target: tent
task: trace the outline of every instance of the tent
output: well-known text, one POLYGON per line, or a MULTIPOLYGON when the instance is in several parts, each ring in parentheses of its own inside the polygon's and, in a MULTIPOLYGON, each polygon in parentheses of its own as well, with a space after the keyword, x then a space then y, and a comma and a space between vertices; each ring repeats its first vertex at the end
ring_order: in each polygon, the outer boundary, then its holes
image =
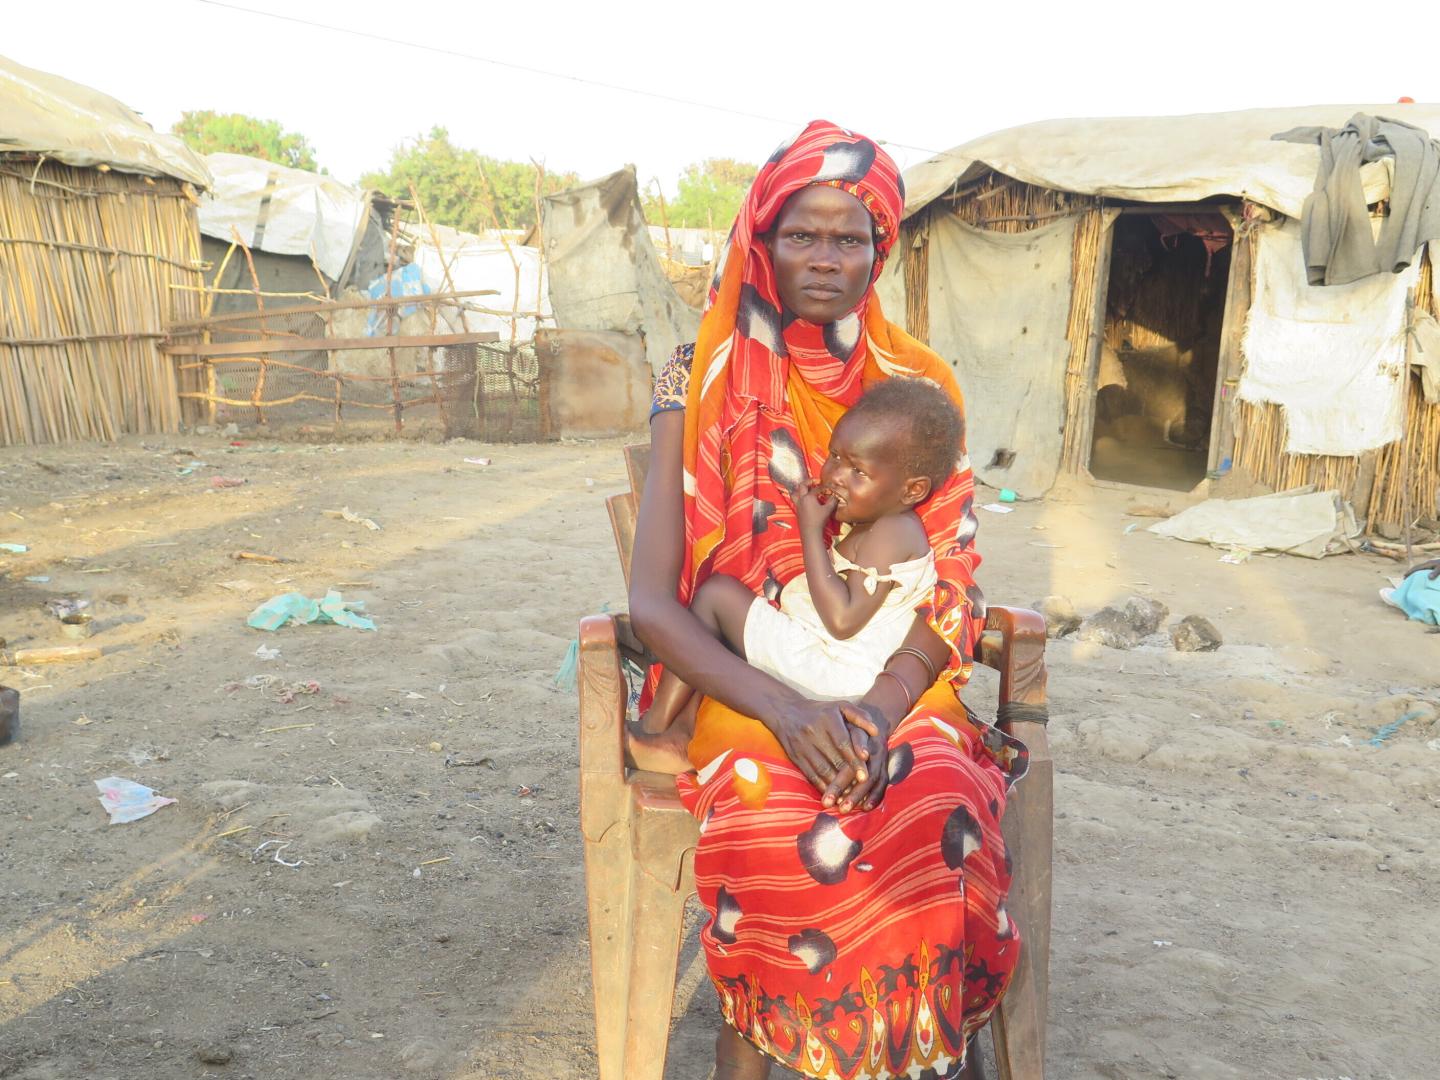
MULTIPOLYGON (((1189 116, 1046 121, 984 136, 908 170, 902 238, 879 286, 887 311, 952 362, 967 396, 969 455, 982 481, 1040 496, 1063 475, 1184 490, 1234 469, 1276 489, 1310 483, 1342 489, 1374 521, 1398 521, 1403 505, 1420 516, 1440 513, 1440 403, 1434 400, 1440 359, 1423 356, 1424 318, 1438 310, 1428 256, 1423 251, 1400 273, 1381 273, 1344 286, 1307 286, 1299 240, 1299 222, 1319 168, 1318 146, 1271 139, 1295 127, 1343 127, 1357 112, 1391 118, 1440 134, 1440 105, 1313 105, 1189 116), (1408 369, 1430 364, 1429 382, 1408 369)), ((1376 229, 1388 205, 1394 163, 1387 159, 1364 165, 1360 173, 1376 229)))
POLYGON ((364 288, 384 270, 388 228, 394 204, 379 193, 350 187, 329 176, 239 154, 212 153, 204 160, 214 180, 209 192, 201 198, 198 217, 205 259, 212 264, 211 286, 236 291, 219 293, 212 311, 217 314, 254 308, 254 300, 239 293, 253 288, 249 265, 242 256, 225 257, 236 238, 248 248, 262 292, 296 294, 288 305, 282 297, 268 300, 269 306, 281 307, 304 303, 306 293, 340 292, 350 288, 364 288))
POLYGON ((484 237, 437 224, 427 228, 408 226, 402 231, 413 246, 413 259, 427 288, 432 292, 493 290, 494 295, 465 298, 454 310, 449 321, 459 327, 461 310, 467 330, 496 332, 501 342, 531 342, 538 327, 553 324, 546 273, 539 250, 491 230, 484 237))
POLYGON ((181 418, 179 372, 158 348, 170 324, 197 316, 203 276, 195 204, 212 179, 204 163, 175 137, 156 133, 137 113, 99 91, 0 58, 0 445, 114 438, 122 434, 178 430, 181 418))

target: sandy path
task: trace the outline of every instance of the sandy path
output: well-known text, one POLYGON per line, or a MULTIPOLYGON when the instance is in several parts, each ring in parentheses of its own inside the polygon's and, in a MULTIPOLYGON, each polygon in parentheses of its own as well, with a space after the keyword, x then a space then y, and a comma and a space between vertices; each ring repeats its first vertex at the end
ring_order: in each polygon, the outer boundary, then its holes
MULTIPOLYGON (((594 1076, 575 783, 574 696, 553 686, 579 615, 624 601, 601 495, 623 485, 618 443, 546 446, 374 444, 334 447, 192 439, 0 453, 0 540, 29 543, 30 553, 0 562, 0 633, 13 646, 58 641, 42 600, 74 592, 92 599, 106 657, 90 665, 0 671, 24 692, 24 739, 0 757, 0 1078, 313 1077, 577 1078, 594 1076), (335 584, 368 603, 376 633, 310 625, 265 636, 243 624, 256 602, 290 588, 317 595, 335 584), (107 826, 91 781, 116 772, 181 800, 139 823, 107 826), (232 562, 227 554, 240 547, 296 557, 281 567, 232 562), (251 855, 264 839, 288 842, 295 870, 251 855), (382 524, 378 533, 323 515, 344 505, 382 524), (208 492, 214 474, 248 478, 245 487, 208 492), (321 689, 282 702, 282 690, 313 679, 321 689), (446 767, 449 752, 489 765, 446 767), (257 659, 258 644, 280 647, 279 660, 257 659), (193 456, 210 466, 177 475, 193 456)), ((1101 490, 982 521, 983 585, 997 603, 1064 591, 1085 611, 1135 590, 1213 619, 1227 638, 1220 653, 1186 656, 1158 646, 1123 653, 1058 641, 1051 650, 1053 732, 1059 769, 1051 1051, 1054 1077, 1426 1078, 1440 1052, 1433 1016, 1440 946, 1430 932, 1440 894, 1438 727, 1412 723, 1378 749, 1365 739, 1440 683, 1440 641, 1377 603, 1389 564, 1354 558, 1218 564, 1216 551, 1124 532, 1126 496, 1101 490)), ((716 1012, 691 940, 683 953, 670 1077, 703 1077, 716 1012)))

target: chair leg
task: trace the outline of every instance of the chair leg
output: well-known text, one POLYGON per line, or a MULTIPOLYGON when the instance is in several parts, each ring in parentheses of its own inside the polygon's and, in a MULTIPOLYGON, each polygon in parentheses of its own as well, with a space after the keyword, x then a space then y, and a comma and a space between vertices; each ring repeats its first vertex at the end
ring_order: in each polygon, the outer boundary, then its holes
POLYGON ((1053 764, 1043 723, 1024 722, 1015 724, 1014 734, 1026 743, 1030 751, 1029 771, 1011 792, 1002 825, 1015 873, 1008 908, 1019 927, 1023 938, 1020 961, 1011 984, 990 1022, 1000 1080, 1044 1080, 1045 1044, 1048 997, 1052 879, 1053 806, 1053 764))
POLYGON ((631 919, 628 1000, 628 1015, 625 1029, 624 1080, 662 1080, 667 1053, 687 889, 676 890, 674 883, 655 879, 638 861, 632 863, 629 897, 631 919))
POLYGON ((598 841, 585 840, 586 881, 599 1080, 628 1080, 624 1065, 627 1024, 628 977, 632 962, 630 881, 634 865, 627 822, 619 822, 598 841))

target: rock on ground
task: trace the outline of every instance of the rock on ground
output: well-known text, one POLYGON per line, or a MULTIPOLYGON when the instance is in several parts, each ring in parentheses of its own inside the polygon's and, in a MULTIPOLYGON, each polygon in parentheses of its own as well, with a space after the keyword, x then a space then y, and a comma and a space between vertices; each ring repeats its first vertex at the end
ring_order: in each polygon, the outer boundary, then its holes
POLYGON ((1223 639, 1219 631, 1210 621, 1199 615, 1189 615, 1173 624, 1169 630, 1171 640, 1176 650, 1184 652, 1215 651, 1222 645, 1223 639))
POLYGON ((1164 604, 1139 596, 1130 596, 1122 607, 1110 606, 1101 609, 1084 620, 1076 633, 1077 639, 1101 644, 1111 648, 1122 649, 1133 649, 1142 639, 1155 632, 1168 613, 1164 604))
POLYGON ((1116 649, 1131 649, 1137 645, 1141 637, 1123 611, 1112 606, 1101 609, 1085 619, 1075 635, 1078 640, 1092 642, 1116 649))
POLYGON ((1139 637, 1144 637, 1156 632, 1170 611, 1163 603, 1140 596, 1131 596, 1126 600, 1123 610, 1139 637))
POLYGON ((1034 609, 1045 618, 1048 638, 1057 638, 1073 632, 1081 625, 1082 619, 1072 603, 1066 596, 1051 595, 1034 603, 1034 609))

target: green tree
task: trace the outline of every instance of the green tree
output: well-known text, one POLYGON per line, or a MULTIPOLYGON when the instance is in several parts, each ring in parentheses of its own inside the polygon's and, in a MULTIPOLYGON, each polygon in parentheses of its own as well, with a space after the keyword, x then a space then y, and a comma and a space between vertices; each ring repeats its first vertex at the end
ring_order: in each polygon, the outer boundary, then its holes
MULTIPOLYGON (((501 228, 524 229, 535 223, 536 166, 528 162, 502 161, 453 144, 446 128, 437 126, 424 135, 393 150, 387 170, 368 173, 361 178, 361 186, 380 190, 392 198, 409 199, 412 183, 427 215, 435 222, 476 234, 492 226, 491 207, 501 228)), ((577 174, 546 172, 541 194, 549 194, 577 185, 577 174)))
POLYGON ((238 113, 217 113, 210 110, 184 111, 180 119, 172 128, 172 132, 198 153, 226 152, 246 155, 309 171, 318 171, 314 148, 305 136, 284 130, 278 121, 259 119, 238 113))
MULTIPOLYGON (((758 166, 725 158, 715 158, 687 166, 679 180, 676 199, 666 201, 664 216, 672 227, 712 227, 719 231, 728 229, 736 215, 747 191, 758 170, 758 166)), ((644 203, 646 218, 652 224, 662 224, 662 214, 658 198, 652 193, 647 193, 644 203)))

